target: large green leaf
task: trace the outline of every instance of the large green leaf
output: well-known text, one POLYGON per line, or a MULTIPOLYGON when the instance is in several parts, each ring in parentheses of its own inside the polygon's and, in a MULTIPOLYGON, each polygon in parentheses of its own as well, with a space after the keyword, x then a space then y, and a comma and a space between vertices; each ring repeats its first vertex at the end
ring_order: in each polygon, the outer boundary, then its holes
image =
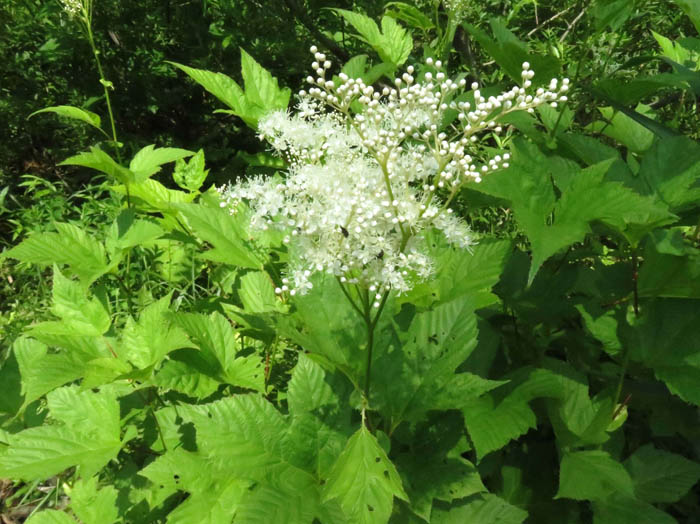
POLYGON ((50 232, 34 233, 18 245, 7 251, 3 252, 0 256, 14 258, 20 261, 44 265, 61 264, 69 265, 70 269, 83 280, 86 287, 109 269, 106 259, 104 246, 91 234, 75 225, 66 223, 55 223, 57 233, 50 232))
POLYGON ((26 520, 26 524, 76 524, 76 522, 69 514, 56 510, 45 510, 33 514, 31 517, 26 520))
POLYGON ((668 514, 647 503, 634 498, 626 494, 621 494, 617 493, 605 499, 593 502, 594 515, 593 524, 677 524, 676 520, 668 514))
POLYGON ((191 156, 195 153, 184 149, 166 147, 162 148, 156 148, 152 143, 138 151, 131 161, 128 169, 134 174, 135 182, 142 182, 160 170, 162 165, 168 163, 191 156))
POLYGON ((153 378, 153 384, 167 391, 172 390, 195 398, 202 399, 208 397, 218 389, 220 382, 216 377, 219 371, 218 365, 214 365, 197 351, 189 350, 170 352, 169 359, 164 362, 153 378))
POLYGON ((604 177, 612 165, 613 159, 605 160, 579 171, 569 178, 560 180, 561 197, 557 202, 552 182, 559 164, 548 159, 535 146, 517 140, 514 144, 514 159, 511 167, 488 177, 474 189, 510 201, 517 221, 529 238, 532 246, 532 260, 528 281, 532 282, 541 264, 554 254, 565 247, 582 240, 591 230, 591 223, 598 221, 611 226, 635 245, 650 230, 676 219, 664 207, 651 198, 640 195, 618 182, 607 182, 604 177))
POLYGON ((112 524, 119 519, 117 504, 117 490, 112 486, 105 486, 98 490, 98 480, 96 476, 89 479, 82 479, 75 483, 70 490, 71 508, 84 524, 112 524))
POLYGON ((245 96, 243 90, 233 79, 222 73, 217 73, 205 70, 197 69, 173 62, 168 62, 184 72, 205 89, 238 114, 243 115, 247 113, 245 96))
POLYGON ((77 366, 75 360, 63 352, 56 354, 49 354, 47 345, 32 339, 21 337, 13 345, 14 354, 17 360, 21 378, 22 393, 24 397, 23 408, 53 389, 78 379, 83 374, 84 366, 77 366))
POLYGON ((493 34, 493 38, 479 28, 465 23, 464 26, 474 38, 509 76, 514 82, 521 83, 522 64, 527 61, 532 65, 531 69, 537 73, 532 83, 547 83, 553 78, 557 77, 560 67, 559 62, 552 56, 544 56, 529 52, 527 45, 516 37, 505 25, 504 20, 497 18, 492 18, 490 23, 493 34))
POLYGON ((89 299, 86 295, 86 291, 78 283, 63 276, 58 268, 54 267, 52 295, 53 295, 52 313, 58 317, 69 331, 78 335, 89 336, 101 336, 110 328, 111 320, 109 313, 101 302, 95 298, 89 299))
POLYGON ((359 387, 362 370, 361 362, 366 359, 364 351, 366 330, 360 317, 352 308, 341 290, 339 283, 333 278, 326 275, 312 276, 313 287, 308 294, 295 297, 294 302, 295 309, 291 315, 280 320, 279 330, 316 358, 321 358, 332 366, 337 366, 359 387))
POLYGON ((381 30, 371 18, 363 14, 341 9, 332 9, 343 17, 359 34, 358 38, 370 45, 384 62, 397 67, 403 64, 408 58, 413 47, 412 36, 395 21, 393 17, 386 16, 381 19, 381 30))
POLYGON ((427 251, 436 264, 435 277, 430 281, 419 283, 410 291, 398 299, 402 302, 408 302, 418 306, 424 307, 434 303, 444 303, 459 297, 468 295, 473 298, 475 310, 490 305, 499 299, 490 291, 498 281, 512 249, 511 242, 487 240, 478 244, 469 252, 451 247, 436 233, 427 237, 427 251))
POLYGON ((102 172, 122 183, 135 182, 135 175, 128 169, 120 165, 108 154, 95 146, 92 146, 89 152, 84 152, 74 156, 70 157, 58 165, 72 165, 86 167, 102 172))
POLYGON ((685 240, 681 228, 656 230, 648 239, 647 245, 643 255, 644 262, 639 272, 638 279, 638 293, 640 297, 653 297, 686 298, 700 299, 700 250, 693 247, 691 243, 685 240))
POLYGON ((393 506, 393 497, 408 500, 395 467, 375 438, 363 425, 348 441, 346 447, 334 466, 324 487, 323 494, 324 500, 338 499, 341 506, 352 522, 367 524, 379 524, 388 522, 393 506))
POLYGON ((84 122, 100 131, 107 136, 101 127, 101 120, 99 115, 84 109, 72 106, 61 105, 59 106, 46 107, 31 114, 26 118, 30 118, 35 115, 43 113, 54 113, 60 116, 84 122))
POLYGON ((603 451, 591 450, 593 451, 578 451, 564 453, 561 464, 559 489, 555 497, 559 498, 563 497, 578 500, 586 500, 599 501, 604 500, 613 493, 620 493, 632 496, 634 492, 634 487, 630 476, 621 463, 617 462, 607 453, 603 451))
POLYGON ((697 208, 700 201, 700 144, 686 137, 676 137, 657 141, 647 154, 643 157, 639 173, 639 177, 647 183, 648 193, 657 195, 663 201, 668 204, 672 212, 682 211, 692 208, 697 208))
POLYGON ((662 502, 666 503, 677 502, 700 480, 700 464, 677 454, 655 448, 650 444, 641 447, 623 463, 629 472, 633 482, 635 495, 641 500, 651 503, 662 502))
POLYGON ((265 69, 248 54, 245 50, 241 49, 241 70, 245 88, 245 97, 249 104, 254 108, 252 116, 262 117, 266 113, 275 110, 282 110, 287 108, 292 91, 288 88, 279 89, 278 81, 265 69))
POLYGON ((264 391, 264 377, 263 364, 261 358, 255 354, 244 356, 240 354, 242 348, 229 321, 219 313, 213 313, 209 316, 191 313, 180 313, 175 318, 177 323, 189 336, 191 340, 201 351, 206 359, 210 357, 217 361, 221 370, 221 380, 234 385, 259 391, 264 391))
POLYGON ((224 209, 206 207, 200 204, 191 204, 189 205, 178 205, 177 209, 187 218, 196 235, 212 245, 213 249, 205 252, 203 256, 208 259, 245 268, 259 269, 263 266, 264 256, 256 252, 248 240, 243 227, 238 223, 237 219, 224 209))
POLYGON ((528 516, 527 512, 492 494, 485 494, 478 497, 472 498, 467 501, 449 509, 440 509, 435 511, 431 524, 457 524, 468 523, 491 524, 521 524, 528 516))
POLYGON ((391 348, 379 343, 372 372, 382 379, 373 382, 371 406, 383 413, 393 429, 403 421, 418 422, 431 410, 459 409, 471 400, 503 383, 486 380, 469 373, 455 373, 456 368, 465 361, 476 346, 477 340, 476 320, 473 303, 468 297, 462 297, 425 312, 412 314, 409 307, 405 307, 403 314, 397 317, 398 346, 391 348), (409 324, 404 329, 399 324, 409 324))
POLYGON ((633 326, 622 325, 620 329, 622 340, 629 348, 631 359, 651 368, 658 379, 664 382, 670 391, 686 401, 700 406, 700 327, 697 321, 698 301, 682 299, 661 299, 647 302, 633 326))
POLYGON ((245 91, 232 79, 224 74, 189 67, 173 62, 169 62, 187 74, 194 80, 228 106, 232 110, 222 110, 217 112, 230 113, 240 117, 249 127, 256 129, 259 120, 266 114, 272 111, 286 109, 291 95, 291 90, 287 88, 280 89, 276 79, 241 48, 241 65, 245 91))
POLYGON ((143 369, 157 364, 171 351, 192 345, 183 331, 172 323, 169 314, 169 308, 172 292, 142 310, 137 323, 130 317, 127 321, 122 334, 122 357, 128 360, 137 367, 143 369))
POLYGON ((61 425, 46 425, 32 428, 7 436, 9 447, 5 453, 0 456, 0 477, 26 480, 45 479, 57 474, 72 466, 78 466, 82 475, 86 477, 91 476, 116 456, 121 447, 119 416, 119 405, 112 394, 104 392, 81 391, 76 387, 64 387, 47 394, 47 400, 50 414, 61 425))
POLYGON ((397 454, 395 461, 410 501, 411 511, 430 523, 434 500, 451 502, 486 491, 476 467, 461 456, 466 446, 464 440, 464 421, 456 411, 448 412, 436 412, 426 421, 417 425, 414 432, 396 436, 403 441, 410 442, 411 448, 409 452, 397 454))
MULTIPOLYGON (((650 148, 654 140, 654 134, 649 130, 628 116, 623 113, 617 112, 612 107, 599 107, 598 109, 606 121, 595 121, 586 128, 593 132, 600 132, 613 139, 621 143, 631 151, 638 153, 642 153, 650 148)), ((638 105, 636 111, 645 116, 649 116, 650 110, 648 106, 638 105)))

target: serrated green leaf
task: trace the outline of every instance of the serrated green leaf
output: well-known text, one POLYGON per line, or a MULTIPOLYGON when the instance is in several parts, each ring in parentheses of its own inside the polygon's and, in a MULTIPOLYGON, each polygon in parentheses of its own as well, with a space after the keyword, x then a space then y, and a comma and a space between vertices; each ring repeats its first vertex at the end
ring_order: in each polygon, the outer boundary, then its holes
POLYGON ((604 500, 596 501, 593 504, 594 515, 593 524, 677 524, 676 520, 668 514, 645 502, 636 499, 626 494, 614 494, 604 500))
POLYGON ((20 261, 44 265, 61 264, 69 265, 72 271, 82 279, 86 288, 88 286, 103 274, 109 270, 103 245, 99 242, 89 233, 75 225, 66 223, 56 223, 57 233, 49 232, 32 234, 25 240, 17 246, 1 254, 2 257, 14 258, 20 261))
POLYGON ((362 368, 359 362, 363 361, 363 346, 366 342, 364 335, 365 330, 361 319, 351 307, 336 280, 325 275, 314 275, 312 279, 313 287, 308 294, 295 297, 294 304, 296 308, 293 314, 280 320, 278 328, 285 335, 301 346, 304 350, 327 360, 333 366, 338 366, 355 384, 359 384, 362 368))
POLYGON ((153 384, 167 391, 172 390, 199 399, 207 398, 218 389, 221 382, 213 377, 219 369, 212 369, 211 362, 207 361, 198 351, 190 350, 170 353, 170 359, 166 360, 153 378, 153 384))
POLYGON ((661 200, 669 205, 671 211, 676 212, 698 207, 700 200, 700 144, 686 137, 675 137, 658 141, 643 157, 639 173, 639 177, 646 182, 649 193, 658 195, 661 200))
POLYGON ((289 462, 283 446, 287 427, 286 419, 263 397, 252 395, 236 395, 206 405, 194 406, 183 406, 178 409, 178 414, 185 420, 193 422, 197 431, 197 447, 203 455, 228 466, 230 474, 239 478, 259 481, 285 472, 302 476, 309 475, 289 462))
POLYGON ((434 28, 434 23, 430 18, 414 6, 403 2, 387 2, 384 7, 387 11, 386 14, 403 21, 410 25, 423 31, 428 31, 434 28), (390 10, 395 8, 395 11, 390 10))
POLYGON ((632 496, 634 492, 634 487, 630 476, 622 465, 611 457, 608 453, 603 451, 592 450, 590 451, 578 451, 565 453, 561 462, 559 488, 555 498, 570 498, 576 500, 585 500, 600 501, 604 500, 613 493, 620 493, 632 496))
POLYGON ((620 331, 623 341, 629 348, 631 359, 652 368, 656 378, 664 382, 671 392, 686 401, 700 406, 700 327, 697 321, 698 301, 685 299, 659 299, 654 301, 649 301, 642 310, 634 326, 621 326, 620 331))
POLYGON ((138 323, 131 318, 128 319, 122 334, 122 357, 128 360, 139 368, 143 369, 157 364, 171 351, 192 345, 189 340, 181 329, 173 325, 168 314, 172 292, 164 297, 143 309, 140 314, 138 323))
POLYGON ((177 160, 173 174, 173 178, 179 187, 191 192, 195 192, 199 190, 204 182, 209 172, 205 167, 205 156, 202 148, 197 153, 192 156, 188 162, 182 159, 177 160))
POLYGON ((403 477, 405 487, 411 503, 411 509, 427 522, 432 522, 431 516, 434 499, 450 502, 486 491, 476 467, 468 461, 460 457, 456 458, 439 457, 430 455, 421 457, 414 454, 405 454, 397 457, 396 462, 403 477))
POLYGON ((223 209, 208 208, 202 205, 178 205, 177 209, 184 215, 198 236, 212 245, 213 249, 205 252, 203 256, 208 259, 245 268, 260 269, 263 264, 262 256, 255 252, 245 235, 245 231, 234 216, 223 209))
POLYGON ((112 524, 119 519, 117 504, 117 490, 112 486, 106 486, 98 489, 98 481, 96 476, 86 480, 82 479, 76 482, 72 487, 70 491, 70 506, 73 511, 84 524, 112 524))
POLYGON ((84 152, 74 156, 70 157, 58 165, 72 165, 86 167, 102 172, 122 183, 129 183, 135 181, 135 175, 127 168, 118 164, 110 155, 93 145, 89 152, 84 152))
POLYGON ((51 390, 77 379, 82 375, 83 367, 76 366, 76 362, 64 353, 54 354, 48 354, 47 346, 35 340, 23 337, 14 342, 13 349, 20 371, 22 392, 24 399, 22 409, 51 390))
POLYGON ((614 31, 618 30, 632 14, 634 7, 634 2, 631 0, 614 0, 609 2, 596 1, 592 13, 595 23, 595 29, 599 32, 607 27, 614 31))
POLYGON ((264 391, 264 372, 261 358, 256 354, 245 356, 240 355, 241 347, 240 341, 236 339, 234 330, 229 322, 220 313, 212 313, 210 316, 191 314, 179 314, 175 316, 175 321, 189 336, 191 340, 203 353, 216 359, 221 369, 221 379, 233 385, 260 391, 264 391))
POLYGON ((700 251, 694 248, 691 243, 684 240, 682 232, 678 229, 665 229, 655 231, 648 240, 643 256, 644 262, 639 272, 638 279, 638 296, 643 297, 686 298, 700 299, 700 251))
POLYGON ((427 236, 427 252, 435 264, 435 276, 433 280, 415 285, 412 289, 400 298, 401 302, 408 302, 423 308, 434 303, 444 303, 468 294, 473 298, 475 310, 492 304, 499 299, 490 291, 498 281, 512 250, 511 241, 497 241, 487 240, 478 244, 469 252, 453 248, 437 235, 427 236))
POLYGON ((528 236, 532 245, 532 262, 528 279, 531 284, 541 264, 554 254, 565 247, 582 240, 591 230, 591 223, 600 221, 614 228, 634 245, 653 228, 669 223, 677 219, 667 209, 651 198, 640 195, 618 182, 606 182, 604 178, 613 163, 612 159, 605 160, 582 170, 575 174, 564 187, 560 187, 561 198, 556 202, 552 182, 552 173, 557 165, 550 162, 535 146, 515 140, 513 165, 508 169, 492 174, 475 189, 510 201, 517 221, 528 236))
POLYGON ((338 499, 343 510, 353 522, 371 524, 387 523, 391 514, 394 496, 407 502, 408 498, 403 488, 401 480, 395 467, 375 438, 363 425, 348 441, 347 445, 334 466, 324 487, 322 500, 338 499))
POLYGON ((533 80, 534 84, 549 82, 551 78, 556 78, 561 66, 554 56, 542 56, 538 54, 530 54, 526 44, 517 38, 505 25, 503 20, 498 18, 491 18, 490 23, 494 38, 490 37, 487 33, 476 27, 465 23, 464 27, 509 76, 514 81, 518 83, 522 81, 521 75, 523 62, 528 61, 531 65, 531 69, 536 73, 533 80))
MULTIPOLYGON (((300 482, 295 479, 289 481, 277 486, 260 485, 248 492, 242 501, 236 514, 236 522, 243 524, 313 524, 315 515, 319 515, 319 495, 316 483, 310 482, 300 482)), ((331 522, 338 522, 342 524, 345 520, 335 520, 331 522)))
POLYGON ((520 524, 528 517, 528 513, 521 509, 492 494, 484 494, 452 508, 436 510, 431 521, 434 524, 456 524, 465 523, 494 524, 520 524))
POLYGON ((35 115, 43 113, 54 113, 60 116, 84 122, 93 127, 101 131, 106 136, 108 136, 101 127, 101 120, 99 115, 87 110, 72 106, 61 105, 59 106, 46 107, 31 114, 26 118, 30 118, 35 115))
POLYGON ((260 313, 268 311, 283 311, 282 303, 275 294, 273 282, 267 273, 260 271, 248 272, 240 278, 241 285, 239 291, 239 296, 247 313, 260 313))
POLYGON ((168 515, 167 524, 218 524, 231 522, 233 517, 237 510, 239 501, 247 489, 247 483, 234 479, 228 479, 216 484, 210 485, 210 489, 190 495, 187 499, 168 515))
POLYGON ((329 385, 325 382, 325 373, 321 367, 301 352, 296 365, 293 370, 287 393, 287 400, 291 414, 297 414, 314 411, 324 406, 338 404, 338 398, 329 385))
POLYGON ((381 23, 382 27, 381 32, 375 21, 365 15, 342 9, 331 9, 343 17, 359 34, 358 38, 370 45, 384 62, 392 65, 394 69, 404 63, 408 58, 413 47, 412 36, 391 17, 387 16, 383 17, 381 23))
POLYGON ((421 420, 429 410, 459 409, 471 400, 503 383, 495 381, 489 381, 468 373, 455 374, 456 368, 465 361, 476 346, 477 333, 473 302, 467 298, 462 297, 423 313, 418 313, 409 319, 400 319, 401 323, 411 321, 405 330, 397 327, 398 347, 382 349, 373 364, 374 373, 383 379, 373 387, 372 406, 382 412, 393 428, 405 420, 415 422, 421 420))
POLYGON ((58 268, 54 267, 52 294, 53 296, 52 311, 69 329, 77 334, 85 336, 99 336, 104 334, 109 328, 111 324, 111 319, 109 314, 96 298, 88 299, 85 291, 80 284, 64 277, 58 268))
MULTIPOLYGON (((655 134, 625 114, 616 111, 611 107, 599 107, 598 109, 606 121, 595 121, 586 128, 593 132, 601 132, 607 136, 621 143, 631 151, 638 153, 642 153, 650 148, 654 140, 655 134)), ((653 116, 650 111, 649 107, 641 104, 636 107, 637 112, 648 117, 653 116)))
POLYGON ((241 69, 245 87, 245 96, 250 106, 254 106, 257 111, 252 111, 253 115, 257 113, 258 119, 266 113, 276 110, 283 110, 287 108, 292 91, 288 88, 279 89, 278 81, 265 69, 248 54, 245 50, 241 49, 241 69))
POLYGON ((649 444, 641 447, 625 461, 624 465, 629 472, 634 484, 635 495, 641 500, 651 503, 662 502, 666 503, 677 502, 700 480, 700 465, 680 455, 655 448, 649 444))
POLYGON ((79 391, 77 387, 64 387, 48 394, 47 398, 50 414, 64 425, 48 425, 27 429, 16 434, 8 435, 9 448, 0 457, 0 477, 28 480, 46 479, 73 466, 79 466, 82 475, 88 477, 100 470, 106 463, 115 458, 121 447, 119 435, 119 405, 113 396, 103 392, 79 391))
POLYGON ((232 79, 226 75, 205 70, 197 69, 173 62, 167 62, 184 72, 205 89, 233 110, 236 114, 241 115, 247 114, 247 106, 245 96, 242 88, 232 79))
POLYGON ((117 218, 110 228, 106 246, 113 252, 116 250, 124 250, 136 246, 147 246, 164 234, 164 230, 157 224, 151 220, 141 219, 136 219, 136 212, 132 209, 125 209, 117 218))
MULTIPOLYGON (((129 188, 130 197, 137 206, 142 208, 146 211, 156 211, 166 214, 171 214, 177 211, 176 205, 190 202, 196 198, 196 194, 189 194, 182 191, 167 188, 155 179, 148 179, 142 182, 131 184, 129 188)), ((113 186, 112 188, 115 192, 126 195, 126 190, 125 186, 113 186)))
POLYGON ((160 170, 162 165, 168 163, 191 156, 195 153, 191 151, 183 149, 166 147, 162 148, 155 148, 155 145, 151 144, 139 150, 130 162, 129 169, 134 175, 134 181, 137 183, 142 182, 160 170))
POLYGON ((476 450, 479 460, 489 453, 503 447, 510 441, 526 433, 536 426, 536 417, 526 400, 514 397, 510 397, 499 403, 492 397, 488 396, 472 401, 463 409, 466 427, 476 450))
POLYGON ((26 524, 76 524, 76 522, 69 514, 55 510, 44 510, 34 514, 26 520, 26 524))

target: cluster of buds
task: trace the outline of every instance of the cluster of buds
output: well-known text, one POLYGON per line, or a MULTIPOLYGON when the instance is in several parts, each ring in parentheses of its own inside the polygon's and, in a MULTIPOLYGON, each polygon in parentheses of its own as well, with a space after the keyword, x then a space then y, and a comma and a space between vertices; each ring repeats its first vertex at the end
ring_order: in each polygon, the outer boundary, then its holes
POLYGON ((455 246, 468 249, 474 242, 466 223, 451 212, 449 205, 459 190, 469 181, 479 181, 489 172, 508 167, 509 153, 487 154, 481 140, 504 131, 500 119, 512 111, 533 111, 537 106, 565 101, 569 80, 551 82, 548 89, 531 90, 533 74, 528 63, 523 63, 522 84, 496 96, 484 97, 478 84, 447 78, 442 62, 427 59, 421 76, 412 65, 390 84, 376 87, 344 73, 329 79, 332 62, 314 46, 313 76, 308 77, 309 89, 300 91, 296 114, 278 110, 260 121, 259 134, 287 159, 291 168, 283 182, 257 177, 237 185, 221 188, 222 205, 235 213, 242 201, 248 205, 253 229, 277 228, 285 231, 290 254, 290 265, 278 293, 306 293, 312 286, 310 278, 317 271, 332 274, 343 283, 360 285, 377 299, 390 290, 405 292, 432 273, 432 261, 425 253, 423 231, 437 229, 455 246))

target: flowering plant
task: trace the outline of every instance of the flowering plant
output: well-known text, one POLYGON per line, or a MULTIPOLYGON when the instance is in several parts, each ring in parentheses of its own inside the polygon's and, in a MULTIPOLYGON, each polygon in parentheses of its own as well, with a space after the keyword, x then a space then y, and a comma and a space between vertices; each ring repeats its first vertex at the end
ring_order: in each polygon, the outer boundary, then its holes
POLYGON ((475 241, 466 223, 454 215, 449 206, 461 188, 469 181, 479 182, 486 174, 508 166, 509 153, 490 155, 483 145, 490 135, 504 132, 500 119, 510 112, 521 110, 532 112, 538 105, 566 100, 569 79, 551 81, 548 89, 539 88, 531 94, 533 72, 527 62, 523 64, 521 84, 497 96, 484 97, 477 83, 470 84, 474 104, 457 98, 468 82, 446 78, 442 63, 428 58, 418 80, 413 65, 391 85, 376 88, 342 72, 336 78, 327 78, 332 63, 314 45, 314 73, 306 79, 312 87, 299 93, 296 113, 275 111, 259 122, 259 133, 289 164, 288 176, 283 180, 260 177, 220 188, 223 206, 235 213, 243 202, 250 207, 252 228, 262 230, 273 228, 283 230, 292 256, 287 274, 276 293, 303 294, 313 286, 309 279, 314 272, 327 272, 345 283, 371 291, 373 307, 380 307, 390 289, 402 293, 431 274, 431 261, 422 248, 424 231, 438 229, 452 245, 468 249, 475 241), (455 123, 450 121, 451 112, 457 116, 455 123))

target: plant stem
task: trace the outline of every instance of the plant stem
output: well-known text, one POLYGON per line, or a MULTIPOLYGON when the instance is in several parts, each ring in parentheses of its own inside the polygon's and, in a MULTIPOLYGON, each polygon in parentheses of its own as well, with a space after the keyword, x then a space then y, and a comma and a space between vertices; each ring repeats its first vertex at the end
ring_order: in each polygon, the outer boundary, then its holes
POLYGON ((389 295, 389 291, 385 291, 380 302, 377 312, 373 319, 371 317, 372 302, 367 294, 365 305, 365 321, 367 325, 368 335, 367 360, 366 365, 365 376, 364 395, 365 403, 369 406, 370 393, 371 375, 372 355, 374 343, 374 333, 379 320, 389 295))

